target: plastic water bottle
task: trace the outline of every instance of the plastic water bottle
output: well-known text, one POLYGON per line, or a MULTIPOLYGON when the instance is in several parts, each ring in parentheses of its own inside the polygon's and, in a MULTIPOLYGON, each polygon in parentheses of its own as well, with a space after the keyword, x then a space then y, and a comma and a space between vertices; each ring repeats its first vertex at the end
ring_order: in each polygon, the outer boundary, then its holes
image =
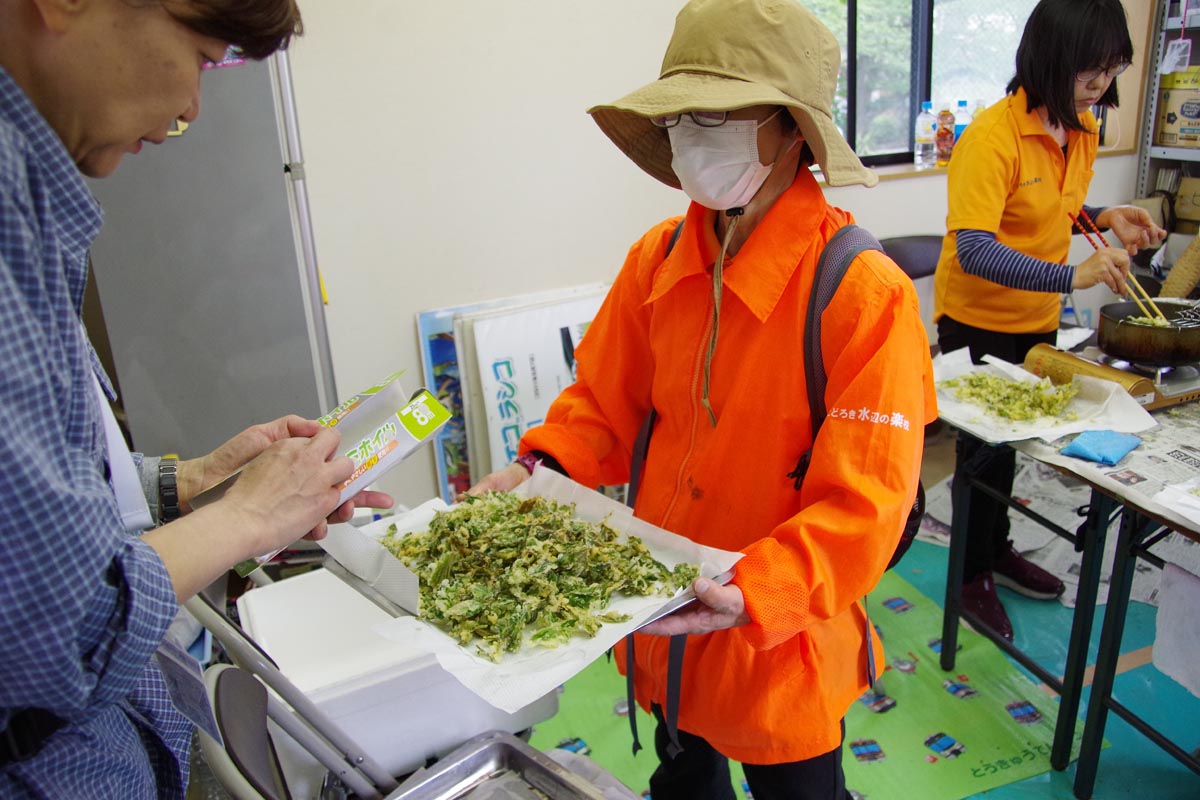
POLYGON ((950 109, 949 104, 944 104, 938 113, 935 136, 936 154, 936 166, 945 168, 949 164, 952 154, 955 141, 955 115, 950 109))
POLYGON ((971 119, 967 100, 957 100, 957 108, 955 112, 955 126, 954 131, 955 143, 962 137, 961 136, 971 119))
POLYGON ((977 99, 975 106, 972 112, 971 119, 973 121, 979 118, 986 109, 987 107, 983 99, 977 99))
POLYGON ((926 169, 934 167, 936 163, 936 149, 935 138, 936 118, 933 113, 931 101, 923 101, 921 110, 916 120, 914 134, 914 164, 917 169, 926 169))

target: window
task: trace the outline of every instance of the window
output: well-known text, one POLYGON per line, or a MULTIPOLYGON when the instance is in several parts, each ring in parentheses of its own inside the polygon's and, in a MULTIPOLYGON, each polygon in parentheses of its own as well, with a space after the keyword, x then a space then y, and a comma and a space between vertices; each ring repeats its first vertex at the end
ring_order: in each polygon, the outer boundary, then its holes
POLYGON ((875 0, 802 0, 830 29, 842 44, 842 63, 834 109, 834 120, 855 150, 869 166, 912 161, 913 122, 923 100, 950 104, 953 110, 959 100, 965 100, 972 111, 980 101, 986 106, 1000 99, 1014 72, 1015 54, 1026 20, 1038 0, 875 0))

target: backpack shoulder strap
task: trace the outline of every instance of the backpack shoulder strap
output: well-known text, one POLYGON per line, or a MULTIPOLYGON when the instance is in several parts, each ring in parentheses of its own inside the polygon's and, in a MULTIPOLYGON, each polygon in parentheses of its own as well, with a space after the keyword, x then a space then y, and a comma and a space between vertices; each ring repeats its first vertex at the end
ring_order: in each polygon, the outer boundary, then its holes
MULTIPOLYGON (((827 244, 818 262, 807 315, 805 337, 805 367, 813 440, 826 417, 825 392, 827 379, 820 345, 822 313, 832 299, 851 262, 863 251, 873 249, 883 251, 882 246, 871 233, 855 225, 847 225, 838 231, 827 244)), ((907 551, 918 533, 925 506, 925 494, 922 484, 918 480, 917 493, 903 530, 901 538, 886 568, 891 569, 907 551)), ((811 457, 811 448, 801 456, 795 471, 788 476, 795 479, 795 488, 799 489, 811 457)))
MULTIPOLYGON (((882 247, 874 236, 859 226, 851 224, 839 229, 826 244, 817 262, 806 318, 804 341, 805 373, 813 443, 826 417, 825 391, 827 382, 821 347, 821 322, 823 313, 835 294, 852 261, 864 251, 873 249, 882 251, 882 247)), ((794 489, 799 490, 807 470, 812 451, 811 447, 801 455, 794 470, 786 476, 794 479, 794 489)))
POLYGON ((834 296, 849 266, 858 255, 867 250, 882 250, 882 246, 870 232, 852 223, 838 230, 826 245, 819 259, 814 277, 806 321, 804 348, 806 379, 814 439, 826 416, 825 394, 826 380, 821 343, 822 314, 834 296))
POLYGON ((666 247, 665 256, 669 255, 680 237, 686 218, 680 220, 674 229, 666 247))
MULTIPOLYGON (((656 412, 652 407, 644 419, 635 443, 632 455, 630 479, 626 491, 626 503, 630 508, 634 506, 647 453, 649 440, 657 418, 656 412)), ((675 227, 669 240, 665 251, 664 258, 670 255, 680 236, 687 218, 680 220, 675 227)))

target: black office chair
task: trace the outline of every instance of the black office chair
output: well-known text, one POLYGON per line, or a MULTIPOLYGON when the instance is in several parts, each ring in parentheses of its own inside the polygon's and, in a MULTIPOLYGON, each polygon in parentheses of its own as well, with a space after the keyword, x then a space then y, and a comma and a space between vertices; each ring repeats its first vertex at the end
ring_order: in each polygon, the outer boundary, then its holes
POLYGON ((940 256, 943 239, 942 235, 912 235, 881 239, 880 243, 888 256, 899 265, 912 280, 930 276, 934 274, 940 256))

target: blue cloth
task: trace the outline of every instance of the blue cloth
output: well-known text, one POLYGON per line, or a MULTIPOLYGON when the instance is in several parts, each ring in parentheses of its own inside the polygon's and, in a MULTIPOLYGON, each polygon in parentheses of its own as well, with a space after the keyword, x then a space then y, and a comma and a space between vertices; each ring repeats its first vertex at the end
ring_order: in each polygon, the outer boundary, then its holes
POLYGON ((89 249, 102 224, 101 212, 62 142, 7 73, 0 68, 0 411, 7 427, 0 441, 0 610, 0 730, 20 708, 42 708, 67 721, 33 757, 0 766, 0 797, 89 798, 183 798, 192 726, 172 706, 163 679, 151 659, 178 607, 162 559, 138 537, 124 532, 106 475, 104 429, 93 373, 111 390, 80 325, 89 249))
POLYGON ((1135 435, 1115 432, 1110 430, 1089 430, 1081 433, 1059 452, 1065 455, 1084 459, 1110 466, 1114 465, 1141 443, 1141 439, 1135 435))

